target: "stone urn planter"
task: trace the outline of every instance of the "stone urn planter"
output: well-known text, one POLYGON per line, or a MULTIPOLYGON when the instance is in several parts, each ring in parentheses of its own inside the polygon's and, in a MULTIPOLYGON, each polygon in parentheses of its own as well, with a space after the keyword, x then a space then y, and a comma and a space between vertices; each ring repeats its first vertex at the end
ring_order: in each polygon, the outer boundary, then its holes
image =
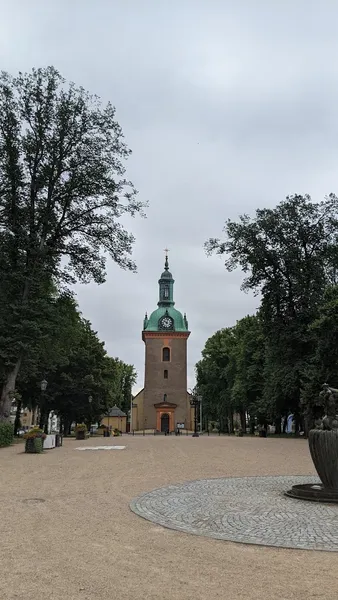
POLYGON ((25 453, 42 453, 43 449, 43 442, 42 438, 33 438, 29 439, 26 439, 25 446, 25 453))
POLYGON ((76 440, 84 440, 86 439, 87 429, 86 425, 82 423, 83 424, 80 424, 76 425, 75 430, 75 434, 76 440))
POLYGON ((330 430, 312 429, 309 433, 309 445, 311 457, 317 472, 325 488, 338 490, 338 429, 330 430))
POLYGON ((43 453, 43 444, 45 437, 46 439, 46 434, 40 429, 37 427, 33 427, 25 436, 25 453, 43 453))
POLYGON ((316 429, 311 429, 309 433, 309 450, 315 467, 321 482, 317 484, 299 484, 292 486, 291 490, 285 492, 287 496, 303 500, 308 500, 320 502, 338 503, 338 405, 337 401, 338 395, 338 389, 332 388, 327 384, 323 384, 323 391, 320 393, 321 405, 326 416, 316 422, 316 429))

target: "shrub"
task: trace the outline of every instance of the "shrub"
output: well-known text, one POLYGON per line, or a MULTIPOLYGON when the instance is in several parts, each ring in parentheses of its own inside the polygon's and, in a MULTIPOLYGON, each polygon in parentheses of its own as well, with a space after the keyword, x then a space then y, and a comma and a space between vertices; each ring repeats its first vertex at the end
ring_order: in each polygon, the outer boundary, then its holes
POLYGON ((46 435, 43 430, 38 427, 33 427, 32 429, 27 432, 24 436, 25 439, 32 439, 41 438, 43 441, 46 437, 46 435))
POLYGON ((88 432, 87 431, 87 426, 83 423, 81 424, 77 424, 75 427, 75 433, 79 432, 80 431, 88 432))
POLYGON ((0 447, 4 447, 9 446, 12 444, 14 435, 14 428, 12 424, 10 423, 4 422, 0 422, 0 447))
POLYGON ((114 428, 113 435, 116 436, 120 436, 120 431, 116 428, 114 428))

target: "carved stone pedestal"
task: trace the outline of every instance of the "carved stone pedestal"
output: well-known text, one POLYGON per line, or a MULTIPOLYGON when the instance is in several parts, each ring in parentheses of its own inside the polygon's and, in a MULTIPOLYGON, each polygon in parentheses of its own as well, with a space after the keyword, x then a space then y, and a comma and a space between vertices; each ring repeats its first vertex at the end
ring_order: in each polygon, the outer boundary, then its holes
POLYGON ((312 501, 338 503, 338 429, 328 430, 313 429, 309 433, 309 447, 312 459, 319 477, 322 483, 317 484, 294 485, 285 495, 299 499, 312 501))

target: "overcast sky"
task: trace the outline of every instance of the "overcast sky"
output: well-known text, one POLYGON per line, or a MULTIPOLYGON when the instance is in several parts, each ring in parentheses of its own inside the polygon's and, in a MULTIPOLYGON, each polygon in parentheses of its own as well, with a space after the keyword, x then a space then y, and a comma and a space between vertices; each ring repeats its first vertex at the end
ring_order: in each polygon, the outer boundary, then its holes
POLYGON ((236 320, 255 311, 258 300, 240 291, 241 273, 227 273, 220 258, 205 256, 203 245, 206 238, 221 236, 224 221, 245 212, 252 214, 257 207, 273 207, 288 194, 309 192, 317 202, 330 192, 337 192, 338 152, 338 2, 333 0, 135 0, 12 0, 1 4, 0 34, 1 68, 12 73, 41 66, 54 65, 64 76, 114 104, 128 144, 134 153, 127 163, 127 174, 139 191, 139 199, 149 202, 146 221, 139 218, 127 223, 136 237, 134 257, 139 269, 137 275, 122 271, 114 264, 109 264, 107 282, 102 286, 77 286, 80 308, 104 341, 109 353, 135 365, 138 372, 137 390, 143 386, 144 350, 141 334, 144 312, 155 310, 157 301, 157 281, 163 268, 163 248, 170 247, 170 267, 175 279, 176 308, 186 311, 191 331, 188 349, 188 386, 194 384, 194 366, 208 337, 218 329, 235 324, 236 320))

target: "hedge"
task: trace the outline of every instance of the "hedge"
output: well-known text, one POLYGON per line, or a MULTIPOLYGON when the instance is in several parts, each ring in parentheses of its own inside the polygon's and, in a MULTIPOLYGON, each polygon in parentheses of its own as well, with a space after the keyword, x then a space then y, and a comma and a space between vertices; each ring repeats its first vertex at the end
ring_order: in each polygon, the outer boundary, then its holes
POLYGON ((0 447, 10 446, 13 442, 14 432, 14 428, 12 424, 10 423, 4 422, 0 422, 0 447))

